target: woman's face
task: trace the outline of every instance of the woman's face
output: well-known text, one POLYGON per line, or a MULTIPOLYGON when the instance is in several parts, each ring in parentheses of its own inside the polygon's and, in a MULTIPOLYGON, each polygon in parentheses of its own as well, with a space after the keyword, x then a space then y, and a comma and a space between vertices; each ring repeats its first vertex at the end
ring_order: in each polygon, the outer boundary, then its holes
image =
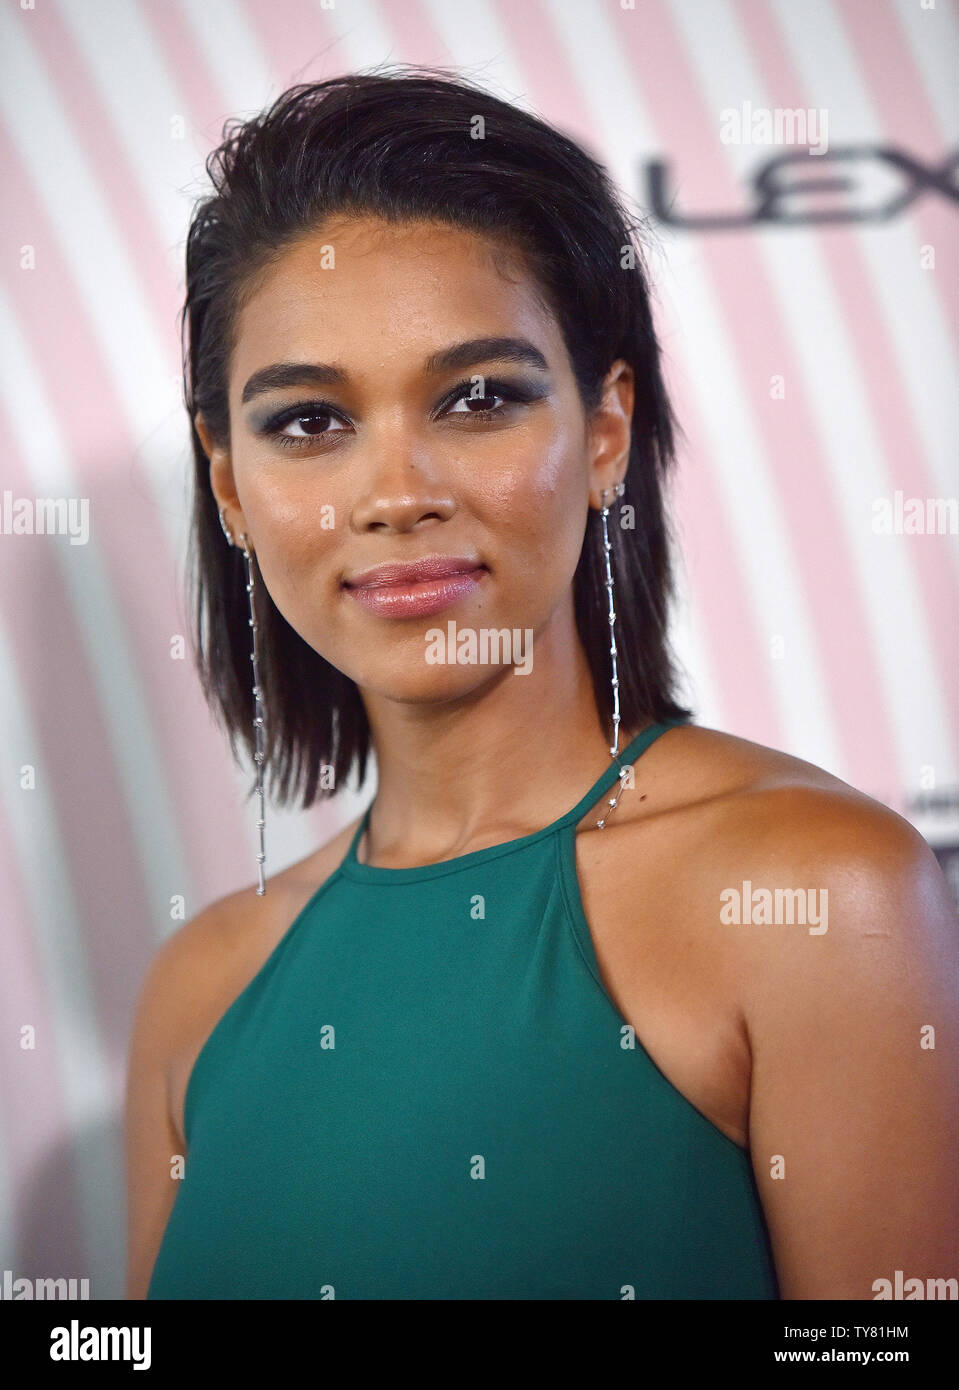
POLYGON ((504 664, 436 664, 427 659, 428 633, 436 628, 533 630, 533 653, 554 622, 571 632, 572 579, 580 555, 589 504, 624 475, 628 450, 633 385, 628 365, 616 363, 600 412, 588 426, 559 328, 519 265, 484 239, 437 223, 391 225, 375 219, 343 217, 298 242, 269 270, 241 312, 229 378, 230 450, 211 449, 201 417, 196 424, 211 460, 211 482, 236 539, 245 532, 272 600, 299 635, 365 692, 399 700, 443 700, 465 694, 501 674, 504 664), (473 576, 447 582, 435 606, 436 588, 357 586, 360 574, 383 564, 406 564, 438 556, 466 560, 473 576), (506 349, 477 340, 510 339, 526 360, 510 360, 506 349))

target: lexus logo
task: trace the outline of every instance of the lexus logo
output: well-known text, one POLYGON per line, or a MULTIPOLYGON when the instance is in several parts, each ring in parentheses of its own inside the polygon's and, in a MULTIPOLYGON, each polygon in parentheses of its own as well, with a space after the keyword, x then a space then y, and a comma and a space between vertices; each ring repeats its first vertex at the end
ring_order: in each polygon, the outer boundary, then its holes
POLYGON ((787 225, 888 221, 910 206, 921 193, 934 193, 952 203, 959 203, 959 189, 952 174, 959 160, 959 150, 946 158, 942 165, 929 165, 893 146, 836 147, 823 154, 813 154, 804 149, 777 153, 757 168, 752 179, 752 206, 741 212, 686 215, 676 210, 669 162, 656 160, 646 162, 647 205, 655 218, 671 226, 692 230, 709 231, 741 228, 765 222, 787 225), (831 175, 825 171, 834 163, 837 167, 831 175), (802 206, 815 198, 815 206, 802 206))

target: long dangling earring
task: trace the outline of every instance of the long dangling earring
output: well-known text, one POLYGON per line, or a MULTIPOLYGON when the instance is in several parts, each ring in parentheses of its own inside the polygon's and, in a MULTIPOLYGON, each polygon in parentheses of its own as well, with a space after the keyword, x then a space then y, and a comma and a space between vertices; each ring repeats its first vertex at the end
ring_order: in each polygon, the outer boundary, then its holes
MULTIPOLYGON (((251 659, 253 674, 254 717, 253 721, 255 746, 254 759, 256 766, 256 789, 259 806, 257 825, 259 833, 258 876, 257 895, 264 895, 266 891, 264 876, 265 850, 264 841, 265 818, 264 811, 263 766, 265 755, 264 722, 261 690, 258 664, 257 625, 254 598, 253 553, 250 549, 246 535, 242 533, 241 539, 247 570, 247 589, 250 613, 249 624, 252 631, 252 644, 251 659)), ((220 525, 231 548, 235 546, 232 534, 225 520, 225 508, 220 508, 219 513, 220 525)))
MULTIPOLYGON (((620 723, 619 698, 619 687, 615 633, 614 583, 610 558, 611 549, 607 524, 609 509, 607 502, 608 491, 604 489, 601 495, 602 504, 601 513, 603 536, 603 548, 606 576, 605 581, 608 603, 608 618, 610 641, 611 681, 613 704, 613 739, 609 750, 620 769, 620 786, 615 795, 609 799, 607 812, 596 824, 599 829, 605 828, 606 818, 617 805, 630 770, 631 765, 622 766, 619 761, 619 727, 620 723)), ((621 482, 614 485, 613 494, 616 498, 621 498, 625 491, 625 484, 621 482)))

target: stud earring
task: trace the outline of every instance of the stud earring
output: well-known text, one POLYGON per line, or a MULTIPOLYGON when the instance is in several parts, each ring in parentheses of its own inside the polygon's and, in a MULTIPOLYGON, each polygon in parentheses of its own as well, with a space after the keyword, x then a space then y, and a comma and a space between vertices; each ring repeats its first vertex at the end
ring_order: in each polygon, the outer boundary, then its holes
MULTIPOLYGON (((596 824, 599 829, 605 828, 606 818, 617 805, 632 765, 623 766, 619 761, 619 727, 620 723, 619 698, 619 686, 615 632, 614 582, 610 559, 611 549, 608 530, 609 507, 607 503, 608 491, 604 489, 601 495, 601 518, 603 534, 603 549, 606 576, 605 581, 608 603, 608 618, 610 642, 611 680, 613 711, 613 739, 609 750, 620 769, 620 786, 615 795, 608 800, 608 809, 596 824)), ((621 482, 614 485, 613 494, 616 498, 621 498, 625 491, 625 483, 621 482)))
MULTIPOLYGON (((258 662, 259 656, 257 641, 258 627, 255 608, 255 586, 253 568, 254 555, 249 546, 247 537, 244 532, 241 537, 241 547, 246 561, 247 573, 246 590, 248 595, 250 616, 249 625, 252 631, 252 642, 251 659, 253 675, 254 719, 254 760, 256 767, 256 791, 258 799, 258 814, 259 850, 257 854, 258 872, 257 895, 264 895, 266 891, 264 875, 265 851, 264 841, 265 819, 264 809, 263 764, 265 756, 264 719, 258 662)), ((225 508, 219 508, 219 516, 221 527, 230 546, 235 547, 235 542, 225 518, 225 508)))

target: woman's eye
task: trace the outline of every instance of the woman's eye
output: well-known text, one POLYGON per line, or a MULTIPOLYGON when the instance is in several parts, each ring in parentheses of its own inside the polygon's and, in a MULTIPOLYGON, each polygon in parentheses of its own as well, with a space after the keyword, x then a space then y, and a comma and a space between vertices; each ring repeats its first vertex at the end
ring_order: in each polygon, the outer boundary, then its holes
POLYGON ((285 447, 298 448, 311 441, 344 431, 340 428, 325 428, 326 425, 341 426, 342 422, 329 409, 317 407, 299 407, 294 412, 278 418, 268 426, 267 433, 285 447))
MULTIPOLYGON (((484 382, 468 381, 461 383, 447 399, 448 404, 439 408, 438 419, 449 415, 469 419, 481 426, 497 418, 510 418, 511 408, 540 399, 546 394, 546 387, 513 384, 489 378, 484 382), (479 384, 484 388, 479 395, 479 384)), ((303 450, 332 436, 351 431, 354 427, 329 404, 307 401, 286 408, 257 428, 263 435, 284 448, 303 450)))
POLYGON ((479 425, 490 424, 499 419, 507 420, 513 418, 522 407, 543 399, 549 394, 548 383, 478 377, 460 383, 447 398, 449 404, 440 412, 442 416, 468 417, 479 425))
POLYGON ((506 397, 495 392, 488 387, 482 395, 473 395, 472 390, 458 396, 447 409, 445 413, 450 414, 463 414, 486 415, 502 413, 502 408, 494 408, 490 403, 498 400, 505 403, 506 397), (461 410, 456 407, 461 405, 465 408, 461 410))

